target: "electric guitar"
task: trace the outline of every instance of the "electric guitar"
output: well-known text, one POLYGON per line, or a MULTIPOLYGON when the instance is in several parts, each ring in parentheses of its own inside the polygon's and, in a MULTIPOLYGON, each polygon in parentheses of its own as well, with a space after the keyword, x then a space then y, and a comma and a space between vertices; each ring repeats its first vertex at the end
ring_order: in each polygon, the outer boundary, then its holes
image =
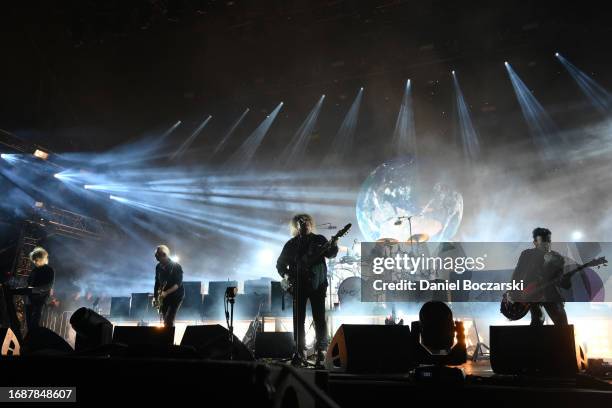
POLYGON ((167 282, 163 282, 160 286, 158 290, 153 299, 153 307, 157 309, 160 314, 162 309, 163 305, 164 298, 160 295, 165 289, 167 282))
POLYGON ((318 261, 330 248, 332 243, 348 233, 353 224, 349 223, 340 230, 328 241, 322 246, 320 252, 315 256, 309 257, 312 261, 308 262, 305 255, 304 258, 295 266, 300 270, 296 271, 291 271, 282 278, 281 283, 281 288, 287 292, 293 295, 293 289, 296 284, 297 275, 301 272, 301 269, 308 270, 313 265, 312 260, 313 260, 318 261))
MULTIPOLYGON (((577 267, 563 274, 547 283, 542 285, 537 282, 530 283, 524 290, 523 293, 531 297, 543 291, 547 288, 553 285, 558 285, 562 280, 567 279, 569 280, 574 274, 586 268, 593 267, 607 266, 607 261, 605 257, 599 257, 577 267)), ((500 305, 500 312, 507 318, 512 321, 520 319, 526 315, 530 308, 531 302, 511 301, 509 292, 505 292, 500 305)))

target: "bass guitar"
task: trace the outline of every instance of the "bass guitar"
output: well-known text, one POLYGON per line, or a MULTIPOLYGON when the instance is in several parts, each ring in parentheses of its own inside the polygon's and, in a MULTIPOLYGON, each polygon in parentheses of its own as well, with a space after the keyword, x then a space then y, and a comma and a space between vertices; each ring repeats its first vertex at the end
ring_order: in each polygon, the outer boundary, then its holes
MULTIPOLYGON (((543 285, 539 284, 535 282, 530 284, 524 289, 523 294, 531 298, 552 285, 558 285, 565 279, 569 279, 576 273, 586 268, 593 267, 607 266, 607 261, 605 257, 599 257, 577 267, 567 272, 562 274, 558 277, 543 285)), ((500 306, 500 312, 507 318, 512 321, 518 320, 524 317, 528 312, 530 308, 530 302, 513 301, 508 291, 503 296, 500 306)))

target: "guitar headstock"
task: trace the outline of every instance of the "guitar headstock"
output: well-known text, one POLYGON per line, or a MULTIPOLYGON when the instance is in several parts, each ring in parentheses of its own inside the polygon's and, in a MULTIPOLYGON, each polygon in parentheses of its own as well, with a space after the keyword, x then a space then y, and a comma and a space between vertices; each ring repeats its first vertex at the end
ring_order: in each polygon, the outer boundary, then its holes
POLYGON ((594 267, 607 266, 608 261, 607 260, 605 257, 605 256, 591 260, 584 265, 584 267, 594 267))
POLYGON ((348 223, 340 230, 335 234, 333 238, 336 239, 341 237, 345 235, 349 231, 352 226, 352 224, 350 223, 348 223))

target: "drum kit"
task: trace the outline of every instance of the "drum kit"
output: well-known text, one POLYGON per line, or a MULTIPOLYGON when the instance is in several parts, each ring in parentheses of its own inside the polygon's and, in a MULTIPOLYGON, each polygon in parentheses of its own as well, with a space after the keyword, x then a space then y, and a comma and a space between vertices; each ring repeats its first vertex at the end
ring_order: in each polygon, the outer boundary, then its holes
MULTIPOLYGON (((362 282, 361 273, 362 259, 359 242, 355 240, 352 247, 340 246, 338 257, 330 261, 328 271, 330 299, 330 308, 334 309, 334 305, 342 306, 346 306, 352 303, 361 301, 361 286, 362 282)), ((408 240, 403 241, 393 238, 381 238, 375 241, 377 244, 382 246, 391 254, 399 253, 403 252, 402 247, 408 246, 412 247, 416 245, 428 242, 430 238, 429 234, 422 233, 411 235, 408 240)))

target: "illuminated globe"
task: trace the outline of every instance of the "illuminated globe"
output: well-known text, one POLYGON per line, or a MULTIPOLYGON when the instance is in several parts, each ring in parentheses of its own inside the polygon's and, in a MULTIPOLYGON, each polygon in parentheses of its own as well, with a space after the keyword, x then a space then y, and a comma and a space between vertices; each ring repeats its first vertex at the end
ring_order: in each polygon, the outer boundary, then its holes
POLYGON ((410 224, 406 217, 412 216, 412 234, 427 234, 429 241, 450 241, 458 230, 463 214, 463 199, 461 194, 445 184, 424 176, 426 172, 421 168, 419 173, 414 156, 404 156, 380 165, 370 173, 362 185, 357 199, 356 214, 360 229, 366 241, 374 241, 380 238, 392 238, 406 242, 410 236, 410 224))

